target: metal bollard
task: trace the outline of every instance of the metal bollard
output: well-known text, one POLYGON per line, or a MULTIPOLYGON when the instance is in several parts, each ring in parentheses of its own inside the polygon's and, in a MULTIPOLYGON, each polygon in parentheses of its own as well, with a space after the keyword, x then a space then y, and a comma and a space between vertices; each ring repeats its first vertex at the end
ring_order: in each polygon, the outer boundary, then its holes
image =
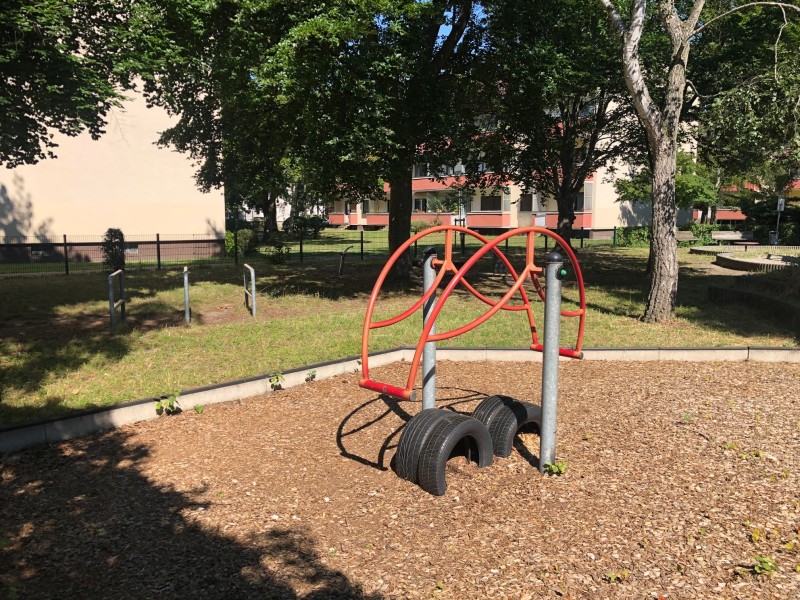
POLYGON ((184 281, 184 293, 185 315, 185 323, 188 324, 191 322, 191 315, 189 299, 189 276, 188 267, 185 266, 183 271, 184 281))
POLYGON ((543 473, 547 464, 554 464, 555 460, 558 391, 558 371, 560 340, 561 282, 566 273, 563 267, 564 260, 561 254, 553 250, 546 259, 546 282, 544 316, 542 391, 542 419, 540 433, 540 444, 539 469, 543 473))
MULTIPOLYGON (((436 342, 428 342, 424 345, 422 358, 423 368, 422 375, 423 379, 422 404, 422 409, 435 408, 435 386, 436 376, 435 372, 436 354, 436 342)), ((437 256, 435 247, 428 247, 424 250, 423 271, 423 294, 427 293, 435 283, 436 271, 432 263, 437 256)), ((423 328, 427 325, 431 313, 435 305, 435 291, 423 305, 423 328)), ((435 323, 431 330, 431 335, 436 333, 435 323)))

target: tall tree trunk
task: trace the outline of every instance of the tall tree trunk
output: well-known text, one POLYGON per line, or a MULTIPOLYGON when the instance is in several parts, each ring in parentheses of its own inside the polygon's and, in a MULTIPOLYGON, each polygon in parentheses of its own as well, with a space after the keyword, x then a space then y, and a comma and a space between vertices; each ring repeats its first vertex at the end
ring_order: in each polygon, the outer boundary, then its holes
POLYGON ((653 203, 651 253, 652 267, 647 305, 643 320, 647 322, 659 322, 667 320, 672 317, 677 298, 678 278, 677 243, 675 235, 677 212, 674 200, 677 144, 667 136, 663 136, 660 146, 655 153, 655 162, 653 188, 653 203))
MULTIPOLYGON (((389 250, 392 254, 404 243, 409 239, 410 235, 412 210, 413 206, 412 185, 412 167, 396 169, 389 177, 390 192, 389 209, 389 250)), ((399 258, 393 267, 389 275, 390 279, 403 282, 410 280, 411 276, 411 259, 410 252, 406 252, 403 256, 399 258)))
POLYGON ((562 185, 557 198, 558 218, 557 232, 565 241, 570 247, 572 234, 573 224, 576 218, 575 211, 577 193, 572 190, 566 185, 562 185))

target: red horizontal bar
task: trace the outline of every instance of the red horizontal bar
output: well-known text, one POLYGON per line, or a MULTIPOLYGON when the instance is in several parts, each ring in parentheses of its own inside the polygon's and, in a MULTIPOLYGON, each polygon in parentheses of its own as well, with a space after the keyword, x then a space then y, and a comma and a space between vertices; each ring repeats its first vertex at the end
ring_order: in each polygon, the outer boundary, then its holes
MULTIPOLYGON (((570 358, 583 359, 583 353, 572 349, 559 348, 559 355, 570 358)), ((544 348, 542 344, 534 344, 529 347, 534 351, 543 352, 544 348)))
POLYGON ((367 379, 361 379, 359 383, 360 387, 401 399, 414 401, 414 390, 402 388, 367 379))

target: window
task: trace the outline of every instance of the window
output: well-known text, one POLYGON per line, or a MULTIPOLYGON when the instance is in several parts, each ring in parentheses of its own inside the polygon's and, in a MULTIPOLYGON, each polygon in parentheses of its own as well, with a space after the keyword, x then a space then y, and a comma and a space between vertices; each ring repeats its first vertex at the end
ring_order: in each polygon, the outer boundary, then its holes
POLYGON ((501 196, 497 195, 491 196, 481 196, 480 209, 482 211, 501 211, 501 196))
POLYGON ((428 164, 418 164, 414 166, 414 170, 413 177, 417 178, 424 177, 428 176, 428 164))
POLYGON ((370 203, 370 200, 363 200, 362 203, 362 214, 368 214, 370 211, 369 207, 370 203))
POLYGON ((427 198, 424 197, 418 198, 414 198, 414 211, 423 212, 427 212, 427 198))
POLYGON ((532 193, 525 193, 520 196, 519 203, 519 212, 532 212, 533 208, 533 197, 532 193))

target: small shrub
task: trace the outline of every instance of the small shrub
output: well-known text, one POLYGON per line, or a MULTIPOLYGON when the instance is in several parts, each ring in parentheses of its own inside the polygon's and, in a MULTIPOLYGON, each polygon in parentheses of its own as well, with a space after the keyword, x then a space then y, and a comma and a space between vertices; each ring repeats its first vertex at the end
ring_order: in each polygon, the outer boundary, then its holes
POLYGON ((157 401, 155 406, 156 412, 159 416, 165 414, 169 416, 177 414, 181 412, 181 409, 179 405, 179 394, 173 394, 157 401))
POLYGON ((275 237, 270 246, 265 249, 266 254, 270 261, 276 264, 284 264, 288 259, 291 248, 287 245, 284 242, 281 238, 275 237))
POLYGON ((623 227, 616 229, 616 245, 626 247, 645 247, 650 245, 650 227, 623 227))
POLYGON ((198 404, 194 406, 194 410, 196 414, 201 415, 204 411, 204 406, 199 404, 198 404))
MULTIPOLYGON (((421 219, 417 219, 411 221, 411 230, 413 234, 419 233, 419 232, 430 228, 435 225, 431 222, 421 219)), ((441 222, 439 219, 439 225, 441 222)))
POLYGON ((104 234, 101 246, 103 257, 103 264, 111 271, 124 270, 125 264, 125 242, 123 233, 120 229, 110 228, 104 234))
POLYGON ((282 373, 278 372, 269 377, 270 386, 273 391, 277 391, 282 389, 282 384, 285 379, 282 373))
POLYGON ((285 221, 283 225, 284 231, 297 235, 302 235, 303 238, 319 238, 321 232, 325 227, 325 221, 322 217, 315 215, 295 215, 294 217, 285 221))
POLYGON ((565 461, 557 459, 555 463, 546 463, 544 467, 545 472, 550 475, 561 475, 565 473, 567 469, 567 465, 565 461))
POLYGON ((770 574, 776 570, 777 566, 775 560, 769 557, 759 555, 755 555, 753 558, 754 563, 751 570, 757 575, 766 574, 770 574))
POLYGON ((233 257, 235 254, 237 244, 239 254, 247 254, 255 248, 256 241, 252 230, 248 229, 242 229, 237 232, 231 231, 227 231, 225 241, 226 256, 233 257))

